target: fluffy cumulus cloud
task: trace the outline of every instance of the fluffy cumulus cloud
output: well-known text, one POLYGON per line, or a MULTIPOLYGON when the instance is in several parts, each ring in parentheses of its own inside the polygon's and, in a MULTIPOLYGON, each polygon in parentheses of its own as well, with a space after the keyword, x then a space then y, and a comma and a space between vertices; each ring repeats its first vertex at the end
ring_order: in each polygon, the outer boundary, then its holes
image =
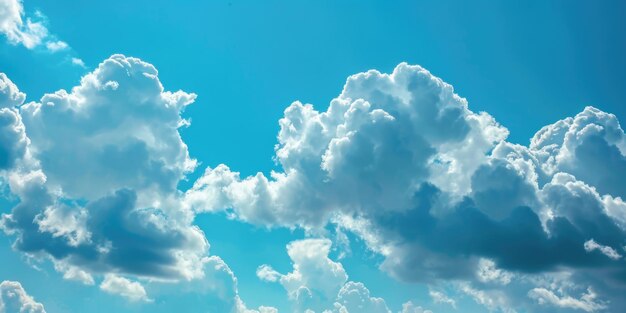
MULTIPOLYGON (((4 74, 0 74, 0 177, 14 196, 15 207, 0 217, 0 227, 6 234, 15 238, 13 249, 24 253, 32 262, 51 261, 55 269, 66 279, 99 286, 102 291, 148 306, 166 306, 179 300, 192 303, 200 310, 213 312, 258 313, 277 312, 273 307, 248 308, 238 294, 236 276, 219 257, 208 255, 209 245, 202 231, 193 224, 194 213, 187 208, 176 185, 196 166, 177 130, 189 123, 180 117, 185 107, 194 101, 195 93, 166 91, 161 84, 155 67, 136 58, 113 55, 88 74, 69 92, 62 90, 43 96, 40 101, 23 104, 25 96, 4 74)), ((40 307, 22 292, 12 291, 11 296, 36 309, 40 307)), ((4 297, 4 307, 13 304, 4 297)), ((173 311, 178 308, 164 308, 173 311)))
POLYGON ((0 313, 46 313, 44 306, 40 303, 36 302, 32 296, 28 295, 20 283, 15 281, 2 281, 0 284, 0 313))
POLYGON ((341 288, 337 296, 337 300, 335 303, 335 309, 340 313, 358 312, 369 313, 389 313, 391 312, 382 298, 371 296, 369 291, 363 283, 350 281, 341 288))
POLYGON ((185 122, 180 115, 185 106, 193 102, 195 94, 164 91, 153 66, 138 59, 114 55, 81 80, 81 84, 68 92, 63 90, 43 96, 42 100, 21 105, 19 114, 15 109, 4 109, 6 125, 2 130, 7 134, 3 142, 7 167, 17 160, 29 160, 8 170, 7 178, 11 191, 21 199, 11 213, 2 215, 2 229, 18 238, 13 247, 35 258, 48 257, 58 264, 57 268, 72 270, 68 277, 74 276, 84 281, 92 281, 86 273, 112 273, 166 279, 191 279, 200 275, 209 246, 202 232, 190 223, 192 216, 182 208, 175 184, 195 165, 177 131, 185 122), (24 128, 28 129, 28 139, 24 134, 24 128))
POLYGON ((25 94, 19 91, 17 87, 4 73, 0 73, 0 171, 5 171, 14 167, 26 154, 26 149, 28 142, 21 116, 16 108, 25 101, 25 94))
POLYGON ((18 87, 8 78, 6 74, 0 72, 0 107, 5 108, 12 108, 21 105, 25 101, 26 95, 19 91, 18 87))
MULTIPOLYGON (((309 230, 321 229, 331 224, 353 233, 365 241, 369 248, 385 257, 381 268, 400 280, 433 283, 443 280, 466 281, 456 289, 493 310, 507 311, 505 303, 517 306, 529 305, 528 291, 533 288, 530 277, 549 273, 568 272, 572 283, 579 287, 595 287, 598 299, 607 298, 612 308, 624 308, 626 304, 620 296, 626 291, 626 266, 619 252, 626 243, 626 206, 623 201, 626 169, 626 138, 616 116, 588 106, 580 114, 541 128, 527 146, 507 142, 508 131, 487 113, 470 111, 466 100, 455 94, 452 87, 419 66, 399 64, 390 75, 372 71, 350 76, 340 95, 331 102, 326 111, 317 111, 312 105, 296 102, 287 108, 281 121, 275 155, 281 171, 245 177, 223 165, 207 169, 185 196, 185 201, 196 212, 227 210, 243 221, 270 226, 302 227, 309 230), (519 287, 527 288, 523 293, 510 291, 527 302, 521 305, 506 292, 519 287), (486 285, 498 285, 500 293, 486 285), (512 282, 515 276, 525 282, 512 282)), ((556 301, 540 301, 545 307, 554 306, 556 301)))
POLYGON ((214 312, 237 313, 277 313, 278 309, 268 306, 261 306, 257 308, 248 308, 239 295, 238 286, 238 281, 235 275, 228 265, 221 258, 214 256, 210 256, 205 263, 202 278, 184 282, 154 285, 156 284, 147 285, 146 289, 156 300, 149 305, 165 312, 173 312, 181 310, 180 303, 185 303, 189 308, 193 308, 194 312, 214 312))
POLYGON ((62 90, 43 96, 39 102, 29 103, 22 107, 22 113, 32 144, 32 151, 39 160, 51 187, 60 190, 66 195, 73 198, 92 200, 108 195, 114 190, 131 189, 138 191, 141 202, 150 205, 149 200, 142 200, 141 196, 151 197, 173 193, 179 180, 195 166, 195 161, 190 159, 187 147, 178 133, 178 128, 187 122, 179 116, 185 107, 194 101, 196 95, 192 93, 165 91, 158 78, 158 73, 155 67, 138 59, 115 55, 100 64, 96 70, 83 77, 80 84, 69 92, 62 90))
MULTIPOLYGON (((371 296, 369 291, 363 283, 348 280, 348 276, 342 264, 329 258, 332 242, 328 239, 305 239, 292 242, 287 245, 287 252, 293 264, 293 271, 283 274, 274 270, 268 265, 261 265, 257 271, 257 276, 262 280, 269 282, 278 282, 283 286, 294 305, 293 311, 299 312, 376 313, 391 313, 383 298, 371 296)), ((411 304, 406 307, 407 312, 421 312, 411 304)))
POLYGON ((456 301, 444 293, 440 291, 434 290, 430 289, 432 290, 429 290, 429 295, 432 299, 434 303, 442 304, 446 304, 456 309, 457 308, 456 303, 456 301))
POLYGON ((55 52, 68 49, 69 47, 67 43, 58 39, 49 32, 45 24, 45 17, 42 13, 37 11, 32 15, 26 15, 24 11, 22 0, 0 0, 0 31, 7 39, 9 43, 16 45, 22 45, 28 49, 33 49, 39 46, 44 46, 49 52, 55 52))
MULTIPOLYGON (((154 66, 135 58, 114 54, 81 79, 80 84, 68 91, 60 90, 25 104, 25 96, 4 74, 0 74, 0 177, 16 200, 14 208, 0 217, 0 229, 15 239, 13 247, 35 261, 49 260, 66 279, 79 281, 148 305, 165 305, 152 299, 171 296, 172 290, 186 290, 179 296, 207 299, 201 306, 217 312, 276 312, 272 307, 247 308, 238 294, 236 276, 220 258, 208 256, 209 243, 193 221, 198 213, 226 210, 238 220, 271 227, 300 227, 317 236, 333 228, 342 246, 353 234, 384 259, 379 267, 400 281, 429 283, 431 296, 436 304, 460 308, 460 298, 469 298, 490 311, 510 312, 563 310, 616 311, 626 309, 626 264, 623 257, 626 244, 626 183, 626 137, 616 117, 593 107, 540 129, 527 146, 507 142, 508 131, 486 112, 473 112, 452 87, 419 66, 399 64, 390 75, 372 71, 351 76, 326 111, 317 111, 312 105, 294 102, 281 119, 275 158, 282 170, 243 178, 223 164, 206 170, 189 191, 178 190, 179 182, 197 166, 178 130, 190 123, 180 115, 195 99, 195 93, 166 91, 154 66)), ((329 258, 332 242, 327 239, 308 239, 293 242, 286 247, 294 269, 284 275, 266 264, 257 269, 258 278, 283 285, 297 312, 391 312, 383 300, 371 295, 364 284, 350 281, 342 264, 329 258)), ((3 1, 1 30, 11 39, 30 40, 12 29, 28 32, 20 1, 3 1)), ((402 308, 407 312, 426 311, 410 302, 402 308)), ((63 43, 50 42, 49 49, 63 49, 63 43)))
MULTIPOLYGON (((93 285, 102 277, 98 284, 103 291, 126 297, 134 301, 150 302, 145 286, 135 279, 144 279, 152 289, 157 280, 172 283, 179 281, 195 282, 217 271, 211 264, 217 262, 208 256, 208 244, 202 232, 191 223, 192 215, 182 206, 176 184, 195 165, 179 135, 178 128, 187 123, 180 116, 184 107, 194 101, 195 94, 164 91, 153 66, 137 59, 116 55, 104 61, 94 72, 85 76, 79 85, 70 92, 61 91, 44 96, 41 101, 22 105, 26 97, 4 74, 0 75, 0 172, 3 180, 19 201, 10 213, 2 215, 0 226, 4 232, 16 238, 14 248, 35 260, 52 260, 55 269, 62 273, 64 278, 93 285)), ((3 307, 9 312, 43 312, 43 308, 24 293, 19 284, 4 281, 2 285, 3 307), (18 304, 22 309, 12 309, 18 304)), ((209 305, 230 307, 229 312, 250 312, 234 292, 231 297, 215 298, 209 305)), ((228 279, 219 281, 232 289, 234 276, 228 268, 228 279)))
POLYGON ((457 198, 470 191, 471 174, 480 164, 480 157, 492 149, 495 142, 504 139, 508 132, 496 123, 492 117, 484 113, 476 114, 468 110, 466 101, 456 95, 451 87, 422 68, 401 63, 391 76, 372 71, 352 76, 347 82, 341 95, 332 101, 327 111, 320 113, 311 106, 296 102, 285 110, 285 117, 281 119, 276 158, 285 171, 281 173, 272 173, 270 179, 261 174, 243 179, 226 167, 209 168, 187 195, 188 201, 199 210, 213 210, 232 206, 242 219, 257 223, 316 226, 325 223, 333 214, 358 212, 366 213, 403 211, 418 204, 414 194, 421 184, 431 181, 457 198))

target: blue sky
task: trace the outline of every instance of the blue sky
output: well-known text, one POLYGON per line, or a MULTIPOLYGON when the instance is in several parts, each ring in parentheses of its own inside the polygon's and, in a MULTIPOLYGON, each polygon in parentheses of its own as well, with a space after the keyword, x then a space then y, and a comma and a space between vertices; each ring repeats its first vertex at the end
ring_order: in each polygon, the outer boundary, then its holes
POLYGON ((0 13, 0 85, 3 129, 0 166, 3 191, 0 251, 1 311, 12 312, 13 305, 31 305, 47 312, 247 312, 303 312, 307 309, 356 312, 596 312, 619 312, 624 309, 626 238, 626 138, 619 124, 626 116, 622 95, 626 87, 625 3, 618 1, 500 1, 188 1, 110 1, 98 3, 69 1, 1 0, 0 13), (17 290, 19 304, 4 296, 17 290))

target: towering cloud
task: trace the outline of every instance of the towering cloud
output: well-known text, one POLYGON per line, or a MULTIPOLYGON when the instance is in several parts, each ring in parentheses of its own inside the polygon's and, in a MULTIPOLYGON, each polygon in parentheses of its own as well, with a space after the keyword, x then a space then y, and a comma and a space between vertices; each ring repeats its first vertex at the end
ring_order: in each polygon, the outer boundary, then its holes
POLYGON ((23 155, 33 155, 29 165, 13 167, 7 176, 11 190, 21 201, 10 214, 3 215, 1 224, 5 232, 16 235, 15 248, 34 256, 48 256, 56 263, 58 269, 73 270, 83 281, 90 282, 89 273, 111 273, 170 279, 190 279, 200 276, 209 245, 202 232, 191 224, 191 216, 182 209, 176 185, 194 165, 178 132, 178 128, 185 124, 180 115, 185 106, 193 102, 195 95, 179 91, 175 93, 164 91, 153 66, 138 59, 114 55, 81 80, 81 84, 69 93, 63 90, 43 96, 41 101, 28 103, 21 107, 22 120, 14 109, 3 109, 8 125, 4 128, 14 141, 4 140, 8 166, 23 155), (28 131, 28 140, 23 133, 24 125, 28 131))
MULTIPOLYGON (((178 183, 197 167, 178 131, 189 122, 180 117, 186 106, 194 102, 195 93, 165 91, 154 66, 135 58, 114 54, 81 80, 79 86, 43 96, 40 101, 24 104, 25 96, 4 74, 0 75, 0 175, 19 202, 0 219, 0 228, 15 239, 14 247, 32 258, 49 259, 65 278, 100 286, 101 290, 148 303, 159 290, 153 282, 178 283, 194 294, 215 291, 218 297, 205 306, 216 311, 251 312, 239 297, 234 274, 220 258, 207 256, 209 246, 202 231, 192 223, 197 213, 227 210, 242 221, 273 227, 301 227, 313 234, 324 234, 328 226, 353 233, 384 258, 380 267, 398 280, 429 283, 432 297, 456 307, 458 302, 437 289, 439 285, 470 297, 490 310, 507 312, 564 309, 592 311, 625 309, 626 267, 623 256, 626 243, 626 208, 623 178, 626 173, 626 137, 615 116, 592 107, 540 130, 526 147, 505 141, 509 131, 487 113, 470 111, 466 100, 455 94, 452 87, 419 66, 400 64, 390 75, 372 71, 351 76, 340 94, 323 113, 297 101, 287 108, 280 124, 275 158, 283 170, 244 178, 224 165, 208 168, 187 192, 178 191, 178 183), (221 283, 202 290, 195 287, 217 281, 221 283)), ((257 270, 261 279, 282 284, 297 311, 390 312, 384 301, 371 295, 363 284, 349 281, 343 265, 329 258, 331 243, 328 239, 309 239, 293 242, 286 248, 295 268, 285 275, 266 265, 257 270)), ((424 310, 407 302, 404 311, 424 310)), ((274 312, 274 308, 260 307, 259 312, 274 312)))
MULTIPOLYGON (((582 285, 596 285, 600 297, 613 298, 613 305, 620 308, 625 305, 614 290, 626 291, 626 265, 616 257, 607 257, 606 252, 621 250, 626 241, 623 171, 626 152, 624 133, 614 115, 589 107, 579 114, 543 128, 534 136, 529 147, 506 142, 508 131, 488 114, 472 112, 464 99, 455 94, 452 87, 419 66, 400 64, 390 75, 372 71, 351 76, 340 95, 332 101, 325 112, 317 112, 312 105, 296 102, 287 108, 280 124, 275 156, 283 171, 243 178, 224 165, 208 169, 186 194, 186 202, 197 212, 229 209, 241 220, 257 224, 318 229, 332 223, 361 237, 371 249, 386 257, 381 267, 400 280, 430 282, 452 279, 477 281, 476 273, 490 260, 490 266, 509 272, 527 275, 565 271, 573 273, 571 280, 582 285)), ((465 293, 477 296, 491 294, 465 284, 465 293)))

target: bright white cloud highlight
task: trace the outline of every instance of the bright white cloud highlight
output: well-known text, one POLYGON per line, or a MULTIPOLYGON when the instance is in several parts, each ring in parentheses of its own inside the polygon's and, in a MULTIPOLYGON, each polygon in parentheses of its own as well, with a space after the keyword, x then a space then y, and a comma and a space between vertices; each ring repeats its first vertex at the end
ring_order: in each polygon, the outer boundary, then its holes
POLYGON ((82 67, 86 67, 86 66, 83 60, 79 58, 73 57, 71 59, 72 64, 82 67))
POLYGON ((472 286, 468 283, 464 282, 459 284, 459 290, 471 297, 475 302, 484 306, 491 312, 497 311, 505 313, 514 313, 517 311, 510 307, 509 300, 503 292, 494 290, 489 290, 489 291, 477 289, 472 286))
POLYGON ((440 291, 429 289, 429 296, 430 296, 434 303, 443 304, 447 304, 456 309, 456 300, 453 299, 448 296, 444 293, 440 291))
POLYGON ((363 283, 349 281, 339 290, 335 304, 335 309, 340 313, 360 312, 365 313, 391 313, 383 299, 378 297, 372 297, 369 291, 363 283))
POLYGON ((204 260, 208 253, 208 243, 201 230, 191 224, 193 216, 181 202, 177 184, 195 166, 177 130, 187 122, 181 118, 182 110, 196 98, 192 93, 165 91, 158 78, 158 72, 153 66, 138 59, 115 55, 100 64, 96 70, 83 77, 80 84, 69 93, 63 90, 42 96, 41 102, 32 102, 21 106, 19 111, 13 107, 23 104, 25 96, 3 73, 0 77, 0 143, 0 174, 20 201, 10 213, 1 214, 0 227, 5 233, 16 236, 15 248, 35 258, 51 259, 66 278, 93 285, 95 275, 115 274, 130 277, 148 277, 171 280, 200 278, 203 274, 204 260))
POLYGON ((432 311, 423 309, 421 306, 417 306, 410 301, 408 301, 402 305, 402 309, 400 313, 433 313, 432 311))
MULTIPOLYGON (((274 270, 268 265, 261 265, 257 270, 257 276, 262 280, 269 282, 279 282, 285 289, 289 297, 294 303, 296 312, 307 312, 312 311, 317 312, 356 313, 391 313, 385 302, 382 298, 372 296, 364 284, 360 282, 348 281, 348 276, 342 264, 331 260, 329 256, 331 247, 331 241, 327 239, 305 239, 292 242, 287 245, 287 252, 293 263, 293 271, 286 274, 282 274, 274 270)), ((417 312, 418 307, 410 305, 407 312, 417 312)))
POLYGON ((476 275, 481 282, 485 283, 490 282, 494 282, 499 284, 506 285, 510 283, 513 276, 513 274, 504 270, 497 268, 495 263, 491 260, 487 259, 480 259, 476 275))
POLYGON ((69 45, 65 42, 59 40, 49 32, 45 24, 45 17, 42 13, 37 11, 32 15, 26 15, 24 9, 22 0, 0 0, 0 32, 7 38, 8 42, 14 45, 22 45, 28 49, 33 49, 39 46, 44 46, 49 52, 55 52, 68 49, 69 45))
POLYGON ((606 309, 606 304, 597 301, 597 295, 589 288, 586 293, 582 294, 580 300, 567 295, 559 296, 552 291, 542 288, 534 288, 528 292, 528 296, 542 305, 548 305, 555 306, 560 308, 580 310, 587 312, 594 312, 606 309))
POLYGON ((100 289, 107 292, 112 294, 116 294, 127 298, 132 301, 151 301, 147 296, 146 290, 144 288, 139 282, 134 282, 126 278, 111 274, 107 274, 104 279, 100 285, 100 289))
POLYGON ((0 284, 0 313, 46 313, 44 306, 40 303, 36 302, 32 296, 28 295, 20 283, 15 281, 2 281, 0 284))
POLYGON ((60 41, 52 41, 46 43, 46 48, 51 51, 54 52, 62 50, 69 48, 69 46, 66 42, 60 41))
POLYGON ((622 256, 614 249, 608 246, 605 246, 598 243, 592 239, 590 239, 584 243, 584 247, 585 251, 590 252, 598 250, 609 258, 613 260, 617 260, 621 259, 622 256))
POLYGON ((339 291, 346 282, 348 277, 342 265, 331 260, 329 256, 331 245, 330 240, 324 239, 307 239, 288 243, 287 250, 288 254, 293 263, 293 271, 289 273, 282 275, 276 272, 267 266, 261 266, 257 273, 260 273, 259 277, 269 281, 278 280, 288 293, 289 298, 296 302, 303 311, 308 308, 319 309, 325 305, 333 303, 339 291))
POLYGON ((18 87, 8 78, 6 74, 0 72, 0 107, 5 108, 12 108, 21 105, 25 101, 26 95, 19 91, 18 87))
MULTIPOLYGON (((0 220, 0 229, 16 238, 15 248, 30 255, 51 259, 66 278, 94 284, 94 277, 104 276, 111 290, 139 290, 128 277, 206 284, 211 274, 224 278, 216 290, 226 290, 215 311, 255 312, 272 308, 247 309, 237 294, 235 274, 220 260, 208 257, 208 244, 202 232, 192 224, 196 213, 227 210, 240 220, 267 226, 301 227, 316 234, 329 226, 351 232, 384 257, 381 268, 396 278, 409 282, 465 281, 456 288, 490 310, 510 312, 517 279, 558 269, 572 270, 571 284, 592 285, 618 305, 623 304, 624 276, 611 275, 626 270, 616 247, 623 246, 626 235, 623 198, 626 194, 622 178, 626 176, 626 137, 615 116, 592 107, 539 130, 528 147, 506 142, 508 131, 487 113, 470 111, 466 100, 455 94, 452 87, 419 66, 401 64, 390 74, 371 71, 351 76, 326 111, 317 111, 312 105, 294 102, 281 118, 275 157, 282 170, 243 178, 223 164, 207 169, 188 192, 178 190, 178 183, 197 166, 178 130, 189 123, 180 115, 195 99, 195 93, 165 91, 155 67, 138 59, 114 54, 81 79, 79 86, 45 95, 39 101, 20 106, 26 98, 6 76, 0 76, 0 152, 0 173, 20 202, 0 220)), ((294 265, 292 271, 283 275, 265 264, 256 273, 264 281, 281 283, 298 310, 389 311, 383 300, 370 295, 365 285, 349 281, 343 265, 329 258, 331 243, 328 239, 309 239, 292 242, 286 249, 294 265)), ((543 303, 560 303, 568 297, 556 288, 533 286, 533 293, 523 294, 543 303)), ((602 304, 590 290, 579 301, 602 304)), ((435 291, 431 296, 451 303, 435 291)))
POLYGON ((389 75, 373 70, 349 77, 342 91, 323 112, 297 101, 288 106, 279 122, 275 159, 281 168, 267 176, 261 173, 246 178, 224 165, 208 168, 185 195, 185 202, 197 212, 227 210, 241 220, 260 225, 322 229, 330 223, 363 239, 370 249, 385 257, 381 268, 399 280, 430 283, 443 279, 475 280, 465 290, 481 303, 493 308, 505 308, 506 292, 497 293, 487 285, 509 286, 515 275, 550 272, 557 268, 564 268, 581 274, 571 278, 582 285, 590 285, 589 277, 602 276, 596 283, 616 301, 626 287, 612 293, 610 286, 625 286, 623 277, 609 274, 626 270, 624 263, 610 262, 583 248, 590 237, 610 248, 623 246, 626 235, 622 200, 626 193, 626 136, 615 116, 592 107, 538 130, 528 146, 506 142, 508 130, 487 113, 470 111, 467 101, 454 93, 453 88, 423 68, 402 63, 389 75))

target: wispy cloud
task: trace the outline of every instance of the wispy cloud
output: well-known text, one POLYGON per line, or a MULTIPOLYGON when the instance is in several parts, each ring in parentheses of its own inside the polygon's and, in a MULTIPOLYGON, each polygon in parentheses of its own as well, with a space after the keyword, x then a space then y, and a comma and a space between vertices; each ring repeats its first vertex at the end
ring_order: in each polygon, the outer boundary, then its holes
MULTIPOLYGON (((24 9, 22 0, 0 0, 0 34, 4 35, 9 43, 13 45, 20 45, 30 50, 41 49, 50 53, 56 53, 63 52, 71 54, 72 50, 69 44, 65 41, 58 39, 57 36, 50 32, 47 26, 47 18, 42 12, 36 11, 32 14, 27 14, 24 9)), ((80 59, 76 57, 71 57, 71 63, 84 68, 84 62, 80 59)))

